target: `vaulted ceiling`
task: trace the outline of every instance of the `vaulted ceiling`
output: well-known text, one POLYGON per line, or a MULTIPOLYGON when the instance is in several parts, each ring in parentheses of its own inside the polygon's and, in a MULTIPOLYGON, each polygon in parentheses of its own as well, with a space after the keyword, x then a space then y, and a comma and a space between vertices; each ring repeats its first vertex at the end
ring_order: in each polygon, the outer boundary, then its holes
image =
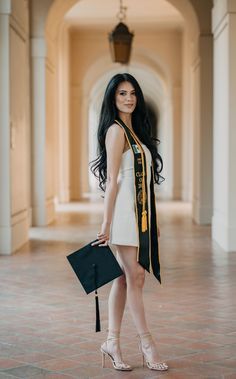
MULTIPOLYGON (((127 9, 125 22, 131 27, 154 28, 181 28, 183 24, 183 18, 176 8, 171 5, 170 3, 165 0, 123 0, 123 4, 127 9)), ((118 23, 117 15, 119 10, 119 0, 80 0, 66 13, 65 18, 66 21, 73 26, 83 28, 102 28, 111 27, 118 23)))

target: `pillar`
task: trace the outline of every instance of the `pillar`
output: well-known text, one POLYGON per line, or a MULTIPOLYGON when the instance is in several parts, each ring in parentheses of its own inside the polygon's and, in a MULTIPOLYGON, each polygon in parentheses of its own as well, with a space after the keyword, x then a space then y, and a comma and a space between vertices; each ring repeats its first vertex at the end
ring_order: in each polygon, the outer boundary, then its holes
POLYGON ((5 0, 1 0, 0 3, 0 254, 11 254, 23 245, 28 240, 28 232, 30 221, 30 149, 29 93, 29 68, 28 59, 29 55, 28 6, 28 2, 23 0, 16 2, 5 0))
POLYGON ((212 132, 213 128, 212 115, 213 76, 212 47, 212 35, 209 33, 200 33, 198 44, 199 48, 199 58, 196 59, 192 67, 192 74, 193 96, 191 109, 194 127, 193 130, 193 219, 200 224, 210 224, 212 216, 212 167, 213 163, 212 156, 212 132))
POLYGON ((182 154, 182 139, 181 120, 182 116, 181 113, 182 93, 182 89, 181 85, 175 84, 172 89, 173 117, 173 138, 175 142, 173 145, 173 190, 172 195, 174 200, 180 200, 182 195, 182 170, 181 166, 182 154))
POLYGON ((235 105, 236 95, 236 46, 235 42, 236 28, 236 4, 235 0, 214 0, 212 29, 214 34, 214 161, 213 182, 214 186, 212 228, 212 238, 226 251, 236 251, 236 177, 235 173, 236 151, 236 109, 235 105))
POLYGON ((0 250, 3 255, 11 252, 11 213, 10 209, 11 205, 10 192, 10 153, 9 149, 10 143, 10 86, 9 80, 10 72, 9 66, 10 60, 9 48, 10 49, 9 23, 10 11, 10 4, 6 4, 11 2, 4 2, 5 4, 1 1, 0 6, 0 47, 1 51, 0 56, 0 210, 1 208, 0 217, 0 250))
POLYGON ((55 70, 51 57, 48 56, 47 49, 51 41, 46 41, 45 30, 45 25, 47 14, 51 4, 51 0, 47 0, 41 1, 33 0, 31 6, 31 95, 32 101, 31 105, 32 139, 32 224, 36 226, 41 226, 46 225, 53 221, 54 217, 55 176, 54 154, 55 142, 55 103, 55 92, 53 87, 55 70))

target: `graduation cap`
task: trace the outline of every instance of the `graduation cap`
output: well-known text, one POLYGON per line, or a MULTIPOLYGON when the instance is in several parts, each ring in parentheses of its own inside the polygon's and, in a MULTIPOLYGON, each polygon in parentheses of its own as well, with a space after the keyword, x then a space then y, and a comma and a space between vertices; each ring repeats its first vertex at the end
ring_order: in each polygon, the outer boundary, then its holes
POLYGON ((100 246, 96 245, 92 246, 91 244, 98 240, 95 240, 78 250, 74 252, 67 256, 67 258, 84 289, 87 294, 95 291, 96 322, 96 332, 101 331, 100 321, 99 302, 98 296, 97 289, 115 279, 123 274, 123 272, 116 259, 112 251, 109 246, 100 246))

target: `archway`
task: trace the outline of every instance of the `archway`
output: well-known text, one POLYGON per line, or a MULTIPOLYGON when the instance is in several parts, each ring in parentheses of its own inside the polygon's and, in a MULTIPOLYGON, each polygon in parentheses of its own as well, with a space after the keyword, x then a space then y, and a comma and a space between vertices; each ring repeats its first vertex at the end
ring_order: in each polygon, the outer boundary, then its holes
MULTIPOLYGON (((201 82, 203 77, 203 73, 209 72, 211 68, 210 64, 204 66, 205 58, 207 54, 207 47, 200 52, 201 42, 198 38, 204 36, 204 40, 208 46, 211 42, 208 31, 210 28, 209 22, 210 8, 211 1, 207 1, 208 11, 206 17, 201 17, 201 7, 197 6, 197 1, 193 0, 189 1, 185 0, 181 1, 170 0, 169 2, 181 12, 185 20, 185 26, 188 31, 187 37, 186 36, 184 42, 187 47, 188 53, 188 57, 184 57, 184 63, 188 66, 183 79, 183 87, 185 87, 183 102, 188 101, 191 109, 191 114, 194 118, 186 117, 183 123, 184 136, 188 135, 191 136, 193 132, 189 130, 189 123, 195 130, 195 134, 199 135, 199 129, 203 120, 205 124, 212 125, 209 121, 209 116, 206 117, 206 111, 200 104, 208 104, 211 99, 208 95, 201 92, 202 86, 201 82), (205 35, 200 34, 203 27, 205 35), (201 55, 201 60, 199 60, 199 52, 201 55), (186 84, 190 82, 190 87, 186 84), (200 71, 200 63, 202 66, 200 71)), ((198 139, 195 145, 195 154, 198 158, 193 160, 196 164, 194 168, 193 200, 194 204, 193 217, 199 222, 203 223, 207 221, 211 218, 211 206, 205 207, 204 191, 208 191, 206 197, 212 196, 211 189, 211 183, 205 181, 204 185, 209 187, 204 189, 199 183, 201 181, 203 182, 199 168, 199 160, 202 155, 198 152, 202 147, 202 142, 198 139)), ((45 27, 48 49, 48 56, 53 56, 53 50, 55 53, 55 48, 58 34, 64 15, 77 1, 68 1, 66 4, 60 0, 55 0, 48 13, 45 27)), ((180 98, 180 87, 177 86, 172 94, 175 98, 180 98)), ((184 138, 183 142, 186 146, 182 147, 185 149, 187 145, 189 146, 188 138, 184 138)), ((183 197, 189 199, 191 198, 189 189, 183 197)), ((177 149, 176 154, 180 156, 182 152, 177 149)), ((183 190, 179 188, 177 192, 179 193, 183 190)), ((188 167, 189 173, 192 167, 188 167)), ((179 114, 175 117, 181 117, 179 114)))

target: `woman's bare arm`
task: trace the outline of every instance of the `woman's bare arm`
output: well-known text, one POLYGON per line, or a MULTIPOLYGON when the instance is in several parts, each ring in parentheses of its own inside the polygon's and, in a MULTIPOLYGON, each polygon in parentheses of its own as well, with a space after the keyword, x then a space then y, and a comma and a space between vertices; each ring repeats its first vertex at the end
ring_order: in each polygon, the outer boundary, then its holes
POLYGON ((109 240, 110 230, 110 226, 112 219, 114 205, 117 193, 117 177, 118 175, 125 143, 125 137, 123 129, 116 124, 113 124, 107 131, 105 143, 106 147, 107 159, 107 178, 106 189, 104 199, 104 210, 103 221, 100 233, 98 233, 98 237, 99 241, 93 244, 101 244, 100 246, 104 246, 100 242, 105 242, 109 240))

